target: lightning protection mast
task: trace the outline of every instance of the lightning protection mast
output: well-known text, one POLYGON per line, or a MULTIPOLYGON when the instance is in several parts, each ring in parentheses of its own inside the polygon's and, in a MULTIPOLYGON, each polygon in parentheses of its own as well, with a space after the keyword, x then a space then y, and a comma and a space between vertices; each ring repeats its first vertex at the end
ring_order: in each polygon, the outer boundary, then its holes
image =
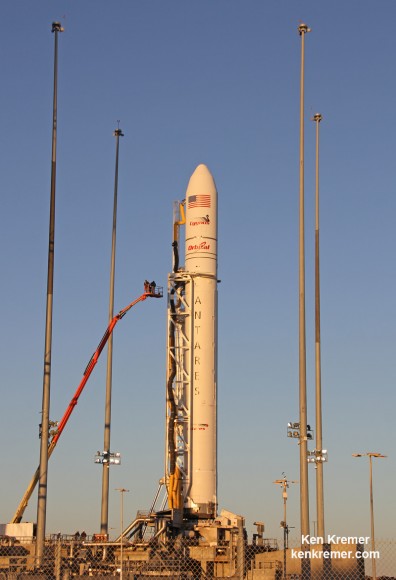
MULTIPOLYGON (((307 446, 307 403, 306 380, 306 332, 305 309, 305 239, 304 216, 304 96, 305 36, 310 30, 306 24, 301 23, 298 30, 301 40, 301 67, 300 90, 300 152, 299 195, 299 411, 300 433, 300 514, 302 536, 309 535, 309 506, 308 483, 307 446)), ((301 562, 302 568, 302 580, 308 580, 310 576, 310 560, 303 558, 301 562)))
MULTIPOLYGON (((118 121, 118 127, 113 134, 116 138, 116 150, 115 171, 114 194, 113 215, 111 260, 110 275, 109 308, 109 323, 114 318, 114 289, 115 267, 116 236, 117 214, 118 180, 119 144, 119 138, 125 136, 119 127, 118 121)), ((104 453, 110 455, 111 408, 112 388, 112 370, 113 348, 113 336, 111 335, 108 342, 107 361, 106 386, 105 413, 104 438, 104 453)), ((108 515, 109 493, 109 480, 110 462, 103 463, 102 480, 101 524, 101 534, 108 534, 108 515)))
POLYGON ((37 515, 36 556, 36 566, 40 567, 42 563, 45 537, 46 519, 47 487, 49 426, 51 365, 52 341, 53 282, 54 274, 55 215, 56 167, 57 107, 58 34, 64 30, 59 22, 52 22, 52 33, 54 33, 54 79, 53 102, 52 147, 51 176, 50 209, 48 261, 47 288, 46 315, 45 340, 44 365, 41 427, 40 458, 37 515))
POLYGON ((316 395, 315 400, 316 424, 316 453, 322 460, 316 461, 316 493, 317 513, 318 527, 317 536, 325 538, 324 521, 324 499, 323 476, 323 460, 324 456, 323 452, 322 431, 322 405, 321 382, 321 360, 320 315, 320 263, 319 240, 319 125, 322 120, 322 114, 316 113, 313 118, 316 125, 316 147, 315 196, 315 391, 316 395))

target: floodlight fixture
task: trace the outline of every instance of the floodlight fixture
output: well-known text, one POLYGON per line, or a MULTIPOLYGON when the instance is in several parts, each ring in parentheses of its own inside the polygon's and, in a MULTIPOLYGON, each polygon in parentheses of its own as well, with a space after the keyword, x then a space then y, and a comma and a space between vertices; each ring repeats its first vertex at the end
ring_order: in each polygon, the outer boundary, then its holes
POLYGON ((323 463, 328 461, 328 454, 327 450, 318 450, 316 449, 312 451, 307 451, 307 462, 310 463, 314 463, 316 468, 318 463, 323 463))
MULTIPOLYGON (((299 439, 301 438, 301 434, 300 423, 298 422, 288 422, 287 427, 287 436, 290 438, 294 438, 299 439)), ((307 438, 303 440, 312 440, 313 438, 313 431, 310 426, 311 425, 307 424, 307 428, 306 437, 307 438)))
POLYGON ((113 452, 103 451, 102 452, 98 451, 94 457, 94 463, 98 464, 107 465, 120 465, 121 463, 121 453, 117 452, 111 453, 113 452))

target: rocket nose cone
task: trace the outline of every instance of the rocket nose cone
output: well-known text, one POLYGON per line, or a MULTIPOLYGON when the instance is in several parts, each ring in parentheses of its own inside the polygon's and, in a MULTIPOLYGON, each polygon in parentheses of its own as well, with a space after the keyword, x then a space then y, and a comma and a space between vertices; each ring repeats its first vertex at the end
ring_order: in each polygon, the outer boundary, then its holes
POLYGON ((199 164, 191 176, 189 182, 187 190, 187 195, 199 193, 201 191, 205 191, 208 193, 216 193, 216 188, 215 183, 212 175, 208 168, 205 164, 199 164))
POLYGON ((196 168, 194 172, 195 173, 204 173, 206 172, 210 174, 210 172, 208 168, 205 164, 199 164, 196 168))
POLYGON ((186 220, 185 255, 185 263, 187 272, 203 272, 216 276, 217 268, 217 192, 213 177, 206 165, 200 164, 195 170, 189 181, 186 194, 185 216, 186 220))

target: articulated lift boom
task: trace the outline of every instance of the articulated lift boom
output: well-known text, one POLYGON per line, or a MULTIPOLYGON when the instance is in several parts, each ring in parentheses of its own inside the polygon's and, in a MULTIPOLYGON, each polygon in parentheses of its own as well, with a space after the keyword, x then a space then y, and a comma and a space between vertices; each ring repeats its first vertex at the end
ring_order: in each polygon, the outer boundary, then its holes
MULTIPOLYGON (((58 425, 56 431, 50 439, 48 447, 48 458, 51 456, 68 421, 89 378, 99 358, 101 353, 119 320, 121 320, 130 309, 138 303, 145 300, 149 297, 159 298, 163 295, 161 287, 156 287, 155 284, 149 284, 145 281, 145 289, 144 293, 119 312, 110 322, 97 348, 91 358, 84 372, 83 377, 61 420, 58 425)), ((10 523, 20 523, 31 496, 39 480, 39 466, 33 476, 19 505, 10 523)))

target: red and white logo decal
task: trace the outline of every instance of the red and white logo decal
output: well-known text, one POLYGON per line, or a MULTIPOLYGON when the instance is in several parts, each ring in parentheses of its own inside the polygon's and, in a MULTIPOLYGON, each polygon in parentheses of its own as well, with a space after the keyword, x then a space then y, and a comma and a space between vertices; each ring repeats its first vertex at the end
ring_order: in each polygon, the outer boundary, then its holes
POLYGON ((209 250, 211 245, 204 241, 199 244, 192 244, 188 246, 188 251, 195 250, 209 250))

